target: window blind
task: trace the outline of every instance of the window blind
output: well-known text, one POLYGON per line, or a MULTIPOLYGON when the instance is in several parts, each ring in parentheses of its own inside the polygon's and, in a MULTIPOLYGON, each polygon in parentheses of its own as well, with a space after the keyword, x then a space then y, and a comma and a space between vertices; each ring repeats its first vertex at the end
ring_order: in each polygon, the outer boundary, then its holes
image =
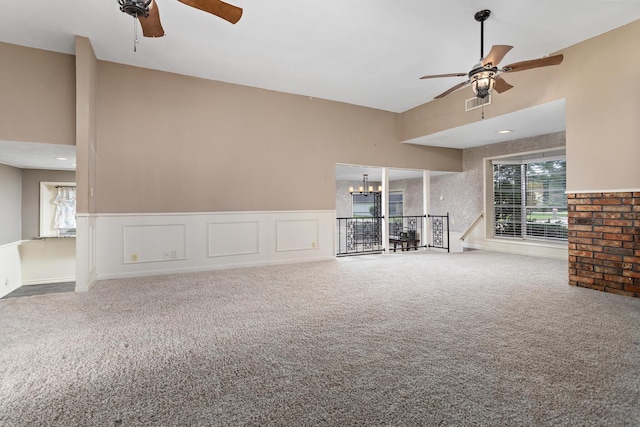
POLYGON ((518 164, 493 162, 494 206, 494 222, 495 236, 528 239, 567 240, 567 200, 565 192, 566 188, 566 161, 563 157, 555 159, 535 162, 529 160, 518 164))

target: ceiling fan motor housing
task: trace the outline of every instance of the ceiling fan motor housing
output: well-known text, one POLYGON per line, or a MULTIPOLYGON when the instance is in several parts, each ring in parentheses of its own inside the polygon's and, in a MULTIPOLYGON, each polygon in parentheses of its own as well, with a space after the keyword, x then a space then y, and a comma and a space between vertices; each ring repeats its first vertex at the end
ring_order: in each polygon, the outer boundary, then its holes
POLYGON ((149 14, 149 6, 153 0, 117 0, 120 5, 120 10, 134 17, 147 17, 149 14))

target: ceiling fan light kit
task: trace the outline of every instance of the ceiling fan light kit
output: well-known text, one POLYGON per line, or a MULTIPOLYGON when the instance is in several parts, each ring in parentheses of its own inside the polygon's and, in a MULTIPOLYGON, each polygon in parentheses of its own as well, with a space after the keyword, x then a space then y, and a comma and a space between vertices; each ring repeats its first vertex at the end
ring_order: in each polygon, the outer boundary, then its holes
POLYGON ((480 42, 480 60, 472 69, 469 73, 454 73, 431 75, 427 75, 420 78, 425 79, 448 77, 457 77, 468 76, 468 80, 456 85, 444 92, 436 96, 435 99, 442 98, 458 89, 470 84, 473 91, 476 97, 482 99, 490 95, 494 90, 498 93, 502 93, 514 87, 504 80, 500 74, 502 73, 522 71, 534 68, 557 65, 563 62, 563 54, 538 59, 523 61, 506 65, 502 69, 498 68, 498 64, 513 47, 506 45, 494 45, 486 56, 484 56, 484 22, 491 14, 491 10, 485 9, 475 13, 474 17, 476 21, 480 22, 481 27, 480 42))

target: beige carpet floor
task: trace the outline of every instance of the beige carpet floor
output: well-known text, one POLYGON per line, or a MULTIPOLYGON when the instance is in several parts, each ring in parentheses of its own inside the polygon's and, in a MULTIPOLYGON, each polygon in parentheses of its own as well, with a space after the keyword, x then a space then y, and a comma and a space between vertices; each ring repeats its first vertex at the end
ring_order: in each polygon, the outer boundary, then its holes
POLYGON ((527 426, 552 425, 640 426, 640 300, 567 286, 567 262, 479 251, 451 254, 421 251, 409 253, 343 258, 332 261, 154 277, 101 281, 89 293, 44 295, 0 300, 0 426, 274 425, 279 426, 356 425, 446 425, 527 426))

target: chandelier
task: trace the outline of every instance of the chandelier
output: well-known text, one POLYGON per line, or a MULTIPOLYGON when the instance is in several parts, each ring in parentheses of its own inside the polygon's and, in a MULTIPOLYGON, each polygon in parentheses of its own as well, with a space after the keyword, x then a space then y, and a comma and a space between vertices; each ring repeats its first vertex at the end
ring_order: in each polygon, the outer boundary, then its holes
POLYGON ((358 193, 362 195, 367 196, 370 194, 380 193, 382 190, 382 186, 378 186, 378 190, 374 191, 373 185, 369 185, 368 174, 363 174, 363 178, 362 185, 358 187, 358 189, 354 191, 354 187, 349 187, 349 191, 351 195, 358 193))

